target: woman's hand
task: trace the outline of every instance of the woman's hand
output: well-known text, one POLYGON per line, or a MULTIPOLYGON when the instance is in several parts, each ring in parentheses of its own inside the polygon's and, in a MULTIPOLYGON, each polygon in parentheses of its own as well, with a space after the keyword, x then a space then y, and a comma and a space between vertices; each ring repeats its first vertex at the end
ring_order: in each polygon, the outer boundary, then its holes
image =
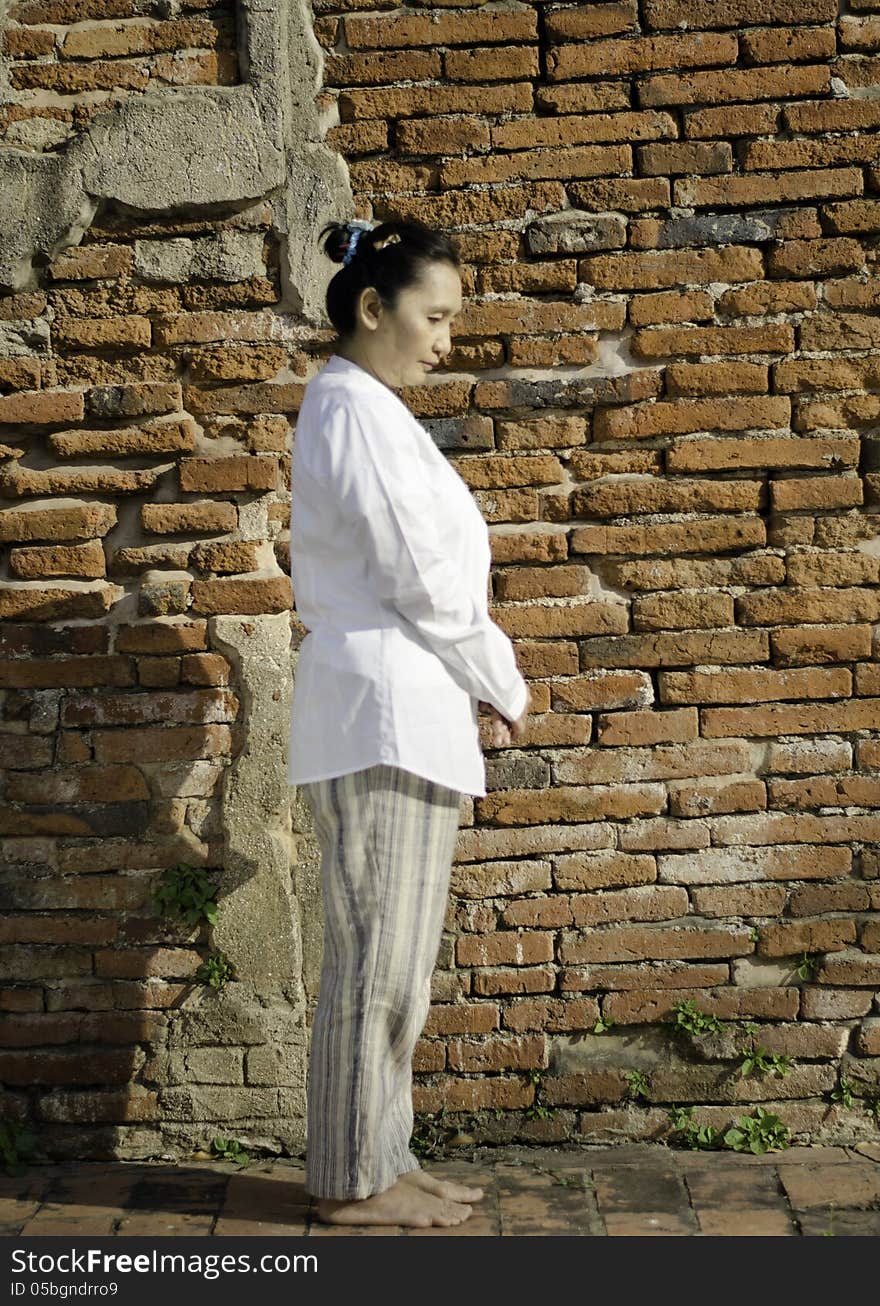
POLYGON ((496 748, 509 747, 515 741, 521 738, 526 731, 528 714, 531 703, 531 695, 528 691, 526 704, 521 715, 517 720, 512 722, 501 715, 493 705, 480 701, 478 707, 488 712, 490 724, 491 747, 496 748))

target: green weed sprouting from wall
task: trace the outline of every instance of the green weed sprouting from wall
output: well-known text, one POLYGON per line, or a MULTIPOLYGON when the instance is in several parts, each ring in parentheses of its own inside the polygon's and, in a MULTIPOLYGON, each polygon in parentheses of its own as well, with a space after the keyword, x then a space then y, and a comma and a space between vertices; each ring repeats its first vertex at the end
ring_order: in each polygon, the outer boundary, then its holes
POLYGON ((204 921, 211 925, 216 924, 217 912, 216 894, 217 887, 206 870, 181 863, 174 867, 166 868, 162 873, 159 884, 154 893, 154 900, 159 911, 178 917, 191 927, 204 921))

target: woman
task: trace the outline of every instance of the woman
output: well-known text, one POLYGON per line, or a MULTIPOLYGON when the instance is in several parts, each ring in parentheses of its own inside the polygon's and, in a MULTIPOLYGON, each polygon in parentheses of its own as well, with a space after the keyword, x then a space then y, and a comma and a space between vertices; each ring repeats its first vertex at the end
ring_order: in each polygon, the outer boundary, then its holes
POLYGON ((491 557, 487 527, 468 488, 395 391, 419 383, 450 351, 450 325, 461 307, 460 261, 452 242, 416 221, 328 224, 324 251, 343 266, 327 287, 327 312, 340 338, 336 351, 307 386, 297 422, 293 459, 291 569, 297 611, 308 631, 299 655, 291 717, 289 781, 303 788, 321 847, 325 942, 309 1064, 306 1181, 321 1220, 340 1223, 452 1226, 466 1219, 482 1190, 441 1181, 423 1173, 409 1146, 412 1129, 411 1058, 429 1008, 431 975, 439 949, 462 794, 486 794, 478 724, 479 705, 489 709, 493 746, 506 746, 523 734, 530 695, 509 640, 488 615, 487 582, 491 557))

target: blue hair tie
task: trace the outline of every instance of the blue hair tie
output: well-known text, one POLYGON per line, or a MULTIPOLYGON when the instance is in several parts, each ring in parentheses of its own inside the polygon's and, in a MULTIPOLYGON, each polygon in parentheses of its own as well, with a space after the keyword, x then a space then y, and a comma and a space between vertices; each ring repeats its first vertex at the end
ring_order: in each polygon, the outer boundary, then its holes
POLYGON ((348 241, 346 252, 342 261, 343 266, 347 266, 351 262, 355 255, 358 243, 362 235, 367 231, 372 229, 373 223, 360 220, 354 220, 346 225, 352 228, 348 241))

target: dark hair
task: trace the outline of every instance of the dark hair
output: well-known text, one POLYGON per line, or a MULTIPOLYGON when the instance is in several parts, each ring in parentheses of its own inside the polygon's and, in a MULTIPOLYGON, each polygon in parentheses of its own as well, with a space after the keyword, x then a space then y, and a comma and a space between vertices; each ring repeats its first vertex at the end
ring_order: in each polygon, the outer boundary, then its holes
MULTIPOLYGON (((383 304, 392 311, 401 292, 418 281, 424 264, 430 261, 446 261, 460 269, 460 253, 450 238, 415 219, 401 219, 383 222, 372 228, 361 230, 353 256, 330 281, 326 294, 327 315, 340 336, 350 335, 356 330, 355 303, 366 286, 375 288, 383 304)), ((334 262, 342 263, 348 251, 351 235, 364 224, 331 222, 322 229, 320 237, 326 236, 322 249, 334 262)))

